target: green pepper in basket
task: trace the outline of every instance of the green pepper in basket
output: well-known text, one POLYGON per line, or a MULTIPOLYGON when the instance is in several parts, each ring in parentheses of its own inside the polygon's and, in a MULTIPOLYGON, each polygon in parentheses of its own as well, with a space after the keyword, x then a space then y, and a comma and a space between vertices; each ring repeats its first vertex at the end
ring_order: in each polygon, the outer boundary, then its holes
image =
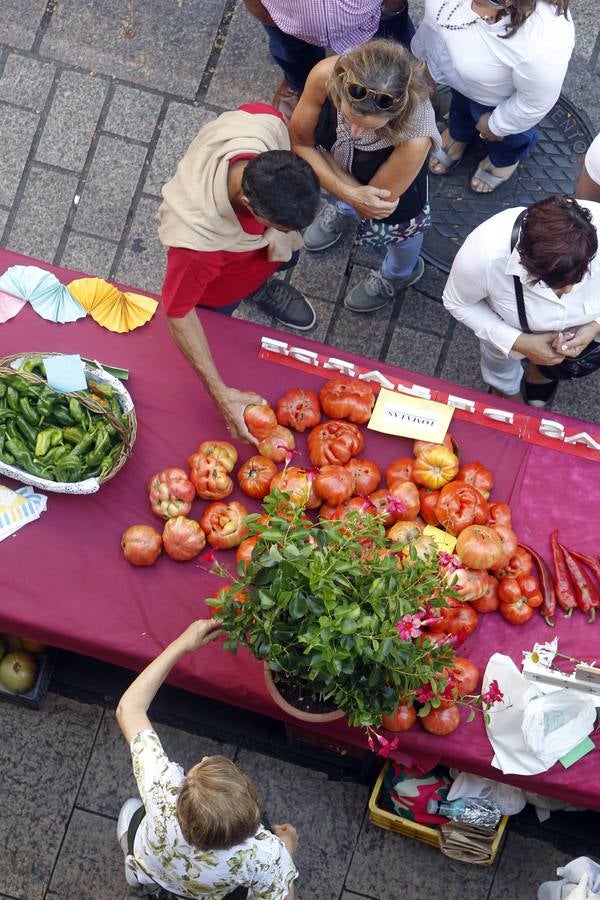
POLYGON ((63 435, 62 429, 52 426, 37 433, 34 453, 35 457, 40 457, 45 456, 50 448, 62 443, 63 435))
POLYGON ((46 478, 46 471, 35 463, 29 450, 21 440, 17 438, 7 437, 6 442, 6 447, 10 454, 14 457, 15 465, 26 470, 30 473, 39 477, 46 478))
POLYGON ((81 441, 72 448, 71 454, 75 457, 81 457, 91 449, 95 444, 98 437, 99 422, 88 432, 82 437, 81 441))
POLYGON ((94 448, 86 457, 86 467, 93 468, 101 465, 103 458, 110 449, 111 445, 110 437, 106 430, 102 429, 94 448))
POLYGON ((74 422, 84 424, 84 418, 83 411, 82 407, 80 403, 76 398, 73 397, 69 399, 69 414, 74 421, 74 422))
POLYGON ((9 408, 16 412, 20 412, 19 401, 19 397, 18 393, 11 384, 7 389, 7 404, 9 408))
POLYGON ((30 401, 27 397, 20 397, 19 404, 21 413, 28 423, 32 425, 39 425, 39 418, 37 413, 33 407, 30 401))
POLYGON ((62 404, 52 409, 50 416, 51 420, 63 426, 68 427, 75 425, 74 421, 62 404))
POLYGON ((23 418, 16 418, 16 426, 22 437, 24 437, 31 450, 33 450, 35 446, 37 438, 37 431, 23 418))
POLYGON ((8 386, 4 380, 0 380, 0 398, 6 397, 5 396, 7 392, 8 386))
POLYGON ((0 422, 6 421, 10 419, 15 419, 17 415, 15 411, 9 408, 0 409, 0 422))
POLYGON ((100 471, 99 473, 100 477, 105 476, 112 467, 117 456, 121 449, 121 443, 116 445, 105 455, 100 464, 100 471))
POLYGON ((84 434, 80 427, 76 426, 68 426, 62 428, 63 439, 72 444, 77 445, 84 438, 84 434))
POLYGON ((44 378, 46 374, 42 356, 37 355, 33 355, 26 360, 18 369, 22 372, 35 373, 39 374, 44 378))

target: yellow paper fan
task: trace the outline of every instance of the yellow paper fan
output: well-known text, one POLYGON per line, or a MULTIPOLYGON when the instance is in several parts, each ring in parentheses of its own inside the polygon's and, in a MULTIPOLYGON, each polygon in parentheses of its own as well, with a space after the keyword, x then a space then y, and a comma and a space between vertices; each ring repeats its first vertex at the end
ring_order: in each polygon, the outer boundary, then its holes
POLYGON ((89 313, 94 320, 107 329, 119 333, 128 332, 145 324, 151 319, 157 308, 158 302, 146 296, 130 292, 124 293, 103 279, 97 278, 77 279, 69 285, 69 289, 73 295, 89 313))

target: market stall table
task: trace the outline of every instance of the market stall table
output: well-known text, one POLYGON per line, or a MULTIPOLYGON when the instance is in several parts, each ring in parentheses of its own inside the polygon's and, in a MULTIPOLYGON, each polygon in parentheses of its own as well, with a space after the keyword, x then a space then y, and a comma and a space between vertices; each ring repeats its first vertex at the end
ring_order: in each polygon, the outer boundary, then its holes
MULTIPOLYGON (((27 635, 55 646, 139 670, 193 619, 208 614, 204 601, 223 583, 199 560, 180 564, 163 555, 153 568, 132 568, 121 556, 120 535, 132 523, 160 524, 148 508, 147 478, 165 466, 183 466, 203 439, 228 439, 225 425, 194 374, 171 340, 161 310, 147 326, 126 334, 109 333, 88 317, 64 326, 44 321, 27 304, 16 317, 0 326, 0 356, 26 351, 72 352, 131 370, 127 386, 134 400, 138 419, 138 435, 133 454, 121 472, 96 493, 85 497, 50 493, 46 514, 0 544, 0 630, 27 635)), ((463 461, 479 459, 495 473, 494 499, 510 502, 517 535, 549 558, 549 533, 557 527, 566 544, 591 554, 600 550, 600 464, 526 442, 506 432, 455 418, 450 429, 460 444, 463 461)), ((297 385, 318 390, 324 381, 318 372, 299 371, 258 357, 262 335, 282 340, 290 336, 204 311, 200 313, 218 366, 228 385, 255 390, 273 402, 288 388, 297 385)), ((266 692, 260 663, 243 650, 234 657, 213 643, 200 653, 186 656, 172 673, 172 683, 201 695, 288 721, 266 692)), ((519 666, 522 651, 557 634, 562 652, 590 662, 598 656, 600 623, 590 626, 579 612, 566 621, 559 612, 552 630, 537 615, 525 626, 513 627, 498 615, 480 616, 480 626, 459 651, 483 669, 492 651, 509 654, 519 666)), ((480 717, 446 737, 435 737, 416 727, 401 737, 400 748, 416 760, 436 760, 490 778, 504 777, 490 764, 493 754, 480 717)), ((558 763, 549 772, 533 777, 504 776, 508 782, 588 808, 600 809, 599 749, 565 771, 558 763)), ((477 400, 490 400, 473 391, 343 353, 354 364, 477 400)), ((410 454, 410 442, 368 431, 365 453, 384 468, 392 459, 410 454)), ((362 730, 349 728, 343 720, 311 730, 364 748, 366 739, 362 730)), ((36 262, 7 251, 0 251, 0 274, 11 265, 36 262)), ((80 274, 40 263, 66 284, 80 274)), ((573 431, 595 428, 552 414, 573 431)), ((302 337, 301 346, 322 354, 331 351, 302 337)), ((294 464, 308 463, 304 438, 294 464)), ((233 567, 233 551, 218 554, 220 561, 233 567)), ((258 507, 236 489, 234 496, 254 510, 258 507)), ((252 448, 238 444, 241 460, 253 454, 252 448)), ((196 500, 191 514, 198 518, 205 504, 196 500)))

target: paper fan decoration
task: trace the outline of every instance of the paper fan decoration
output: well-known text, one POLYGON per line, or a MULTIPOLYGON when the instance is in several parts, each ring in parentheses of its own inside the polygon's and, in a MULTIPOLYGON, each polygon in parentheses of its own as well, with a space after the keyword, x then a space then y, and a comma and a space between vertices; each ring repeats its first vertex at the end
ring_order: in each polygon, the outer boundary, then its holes
POLYGON ((36 312, 42 317, 48 320, 60 323, 72 322, 86 315, 86 311, 71 295, 54 274, 35 266, 12 266, 0 278, 0 291, 24 300, 28 300, 36 312))
POLYGON ((0 323, 5 322, 14 317, 22 308, 25 304, 26 301, 20 298, 13 297, 6 293, 0 291, 0 323))
POLYGON ((88 312, 94 320, 107 329, 119 333, 128 332, 145 324, 152 318, 158 306, 157 301, 143 295, 127 292, 123 293, 102 278, 83 278, 71 282, 68 287, 72 295, 88 312))

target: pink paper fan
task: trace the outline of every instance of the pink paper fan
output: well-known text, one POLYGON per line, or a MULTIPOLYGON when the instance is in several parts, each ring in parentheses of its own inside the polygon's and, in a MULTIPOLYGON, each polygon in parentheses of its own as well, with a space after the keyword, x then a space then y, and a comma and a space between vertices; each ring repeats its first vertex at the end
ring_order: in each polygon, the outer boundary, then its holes
POLYGON ((25 305, 26 301, 20 298, 17 298, 4 292, 0 291, 0 323, 6 322, 15 316, 22 308, 25 305))

